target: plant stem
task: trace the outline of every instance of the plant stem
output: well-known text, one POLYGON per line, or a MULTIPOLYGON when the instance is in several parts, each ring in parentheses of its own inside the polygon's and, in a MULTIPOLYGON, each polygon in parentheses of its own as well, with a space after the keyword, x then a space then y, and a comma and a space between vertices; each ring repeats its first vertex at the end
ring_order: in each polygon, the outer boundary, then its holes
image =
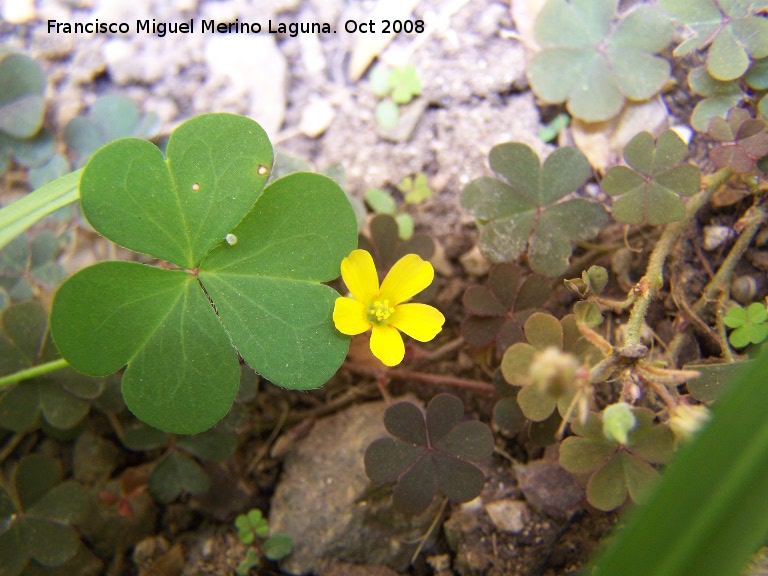
POLYGON ((344 362, 343 368, 351 372, 370 377, 375 377, 384 376, 391 379, 408 380, 413 380, 431 384, 451 386, 466 389, 485 394, 495 394, 496 391, 493 385, 482 381, 465 379, 444 375, 430 374, 404 369, 382 369, 359 365, 348 362, 344 362))
POLYGON ((0 378, 0 390, 4 387, 60 369, 64 368, 69 366, 68 362, 62 358, 57 360, 52 361, 19 371, 9 375, 0 378))
POLYGON ((729 344, 727 337, 725 324, 723 318, 723 311, 725 306, 723 301, 727 298, 725 293, 721 293, 721 297, 718 301, 716 316, 716 323, 717 333, 719 337, 722 353, 727 363, 733 363, 735 360, 734 356, 729 344))
POLYGON ((701 296, 693 306, 694 312, 701 314, 708 303, 717 297, 718 292, 722 292, 725 297, 729 297, 731 279, 736 266, 741 259, 764 222, 766 218, 764 210, 757 206, 753 206, 747 213, 749 223, 745 227, 716 273, 704 289, 701 296))
POLYGON ((627 339, 624 345, 631 346, 640 344, 640 335, 649 305, 656 293, 663 285, 663 270, 666 259, 674 246, 693 220, 697 212, 706 204, 717 189, 726 182, 731 175, 731 169, 725 168, 711 175, 705 188, 690 199, 686 205, 685 214, 682 220, 670 223, 665 228, 650 256, 644 277, 638 283, 635 287, 638 296, 634 304, 627 326, 627 339))

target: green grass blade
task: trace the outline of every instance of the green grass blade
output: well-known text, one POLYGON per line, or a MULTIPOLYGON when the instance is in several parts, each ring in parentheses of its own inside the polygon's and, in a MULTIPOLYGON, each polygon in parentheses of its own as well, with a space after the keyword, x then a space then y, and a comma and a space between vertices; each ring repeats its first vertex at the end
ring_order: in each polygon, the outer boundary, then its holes
POLYGON ((710 574, 720 576, 738 575, 750 556, 765 542, 768 535, 768 397, 768 354, 764 354, 761 359, 735 377, 724 397, 714 406, 712 420, 689 445, 684 446, 673 461, 648 504, 633 510, 625 526, 585 573, 594 576, 682 576, 710 574))
POLYGON ((82 170, 77 170, 59 178, 47 184, 14 202, 0 209, 0 249, 17 236, 35 223, 56 210, 79 199, 78 184, 82 170))

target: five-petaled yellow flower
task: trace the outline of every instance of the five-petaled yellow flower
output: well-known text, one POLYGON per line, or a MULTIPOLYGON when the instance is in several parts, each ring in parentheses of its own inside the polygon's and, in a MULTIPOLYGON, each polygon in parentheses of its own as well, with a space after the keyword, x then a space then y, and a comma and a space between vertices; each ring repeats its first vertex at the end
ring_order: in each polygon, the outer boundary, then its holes
POLYGON ((373 259, 367 251, 357 249, 341 262, 341 277, 354 298, 340 297, 335 302, 333 319, 337 329, 346 335, 358 335, 372 328, 370 345, 372 353, 387 366, 398 365, 404 359, 404 343, 398 329, 421 342, 430 341, 439 333, 445 321, 443 314, 433 307, 425 304, 405 302, 430 285, 434 277, 433 266, 415 254, 408 254, 395 263, 380 286, 373 259))

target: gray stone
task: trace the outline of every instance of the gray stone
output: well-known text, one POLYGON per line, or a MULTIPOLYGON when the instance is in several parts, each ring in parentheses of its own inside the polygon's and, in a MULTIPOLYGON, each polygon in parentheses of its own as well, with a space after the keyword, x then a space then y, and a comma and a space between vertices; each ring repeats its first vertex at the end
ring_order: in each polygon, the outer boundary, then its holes
POLYGON ((276 489, 270 512, 270 528, 273 533, 286 533, 292 537, 294 550, 281 564, 282 569, 292 574, 304 574, 317 570, 327 558, 349 562, 386 565, 398 570, 406 569, 415 546, 408 542, 415 542, 426 533, 440 503, 439 497, 423 515, 414 518, 406 517, 392 510, 390 491, 372 486, 365 473, 363 460, 365 450, 372 441, 386 434, 382 420, 386 405, 383 401, 354 406, 345 411, 317 422, 307 437, 297 443, 295 450, 287 456, 282 477, 276 489))
POLYGON ((569 472, 562 468, 556 460, 545 459, 530 462, 526 464, 515 464, 514 469, 517 476, 519 485, 528 503, 540 512, 558 520, 567 520, 576 512, 584 508, 584 489, 569 472))

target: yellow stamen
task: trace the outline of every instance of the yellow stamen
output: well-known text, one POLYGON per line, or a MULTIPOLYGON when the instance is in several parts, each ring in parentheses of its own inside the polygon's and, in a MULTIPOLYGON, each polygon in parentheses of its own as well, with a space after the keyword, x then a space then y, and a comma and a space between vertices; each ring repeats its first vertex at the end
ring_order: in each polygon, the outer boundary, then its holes
POLYGON ((386 300, 376 300, 368 307, 368 318, 372 323, 377 324, 385 323, 390 316, 394 313, 395 309, 389 304, 389 300, 385 299, 386 300))

